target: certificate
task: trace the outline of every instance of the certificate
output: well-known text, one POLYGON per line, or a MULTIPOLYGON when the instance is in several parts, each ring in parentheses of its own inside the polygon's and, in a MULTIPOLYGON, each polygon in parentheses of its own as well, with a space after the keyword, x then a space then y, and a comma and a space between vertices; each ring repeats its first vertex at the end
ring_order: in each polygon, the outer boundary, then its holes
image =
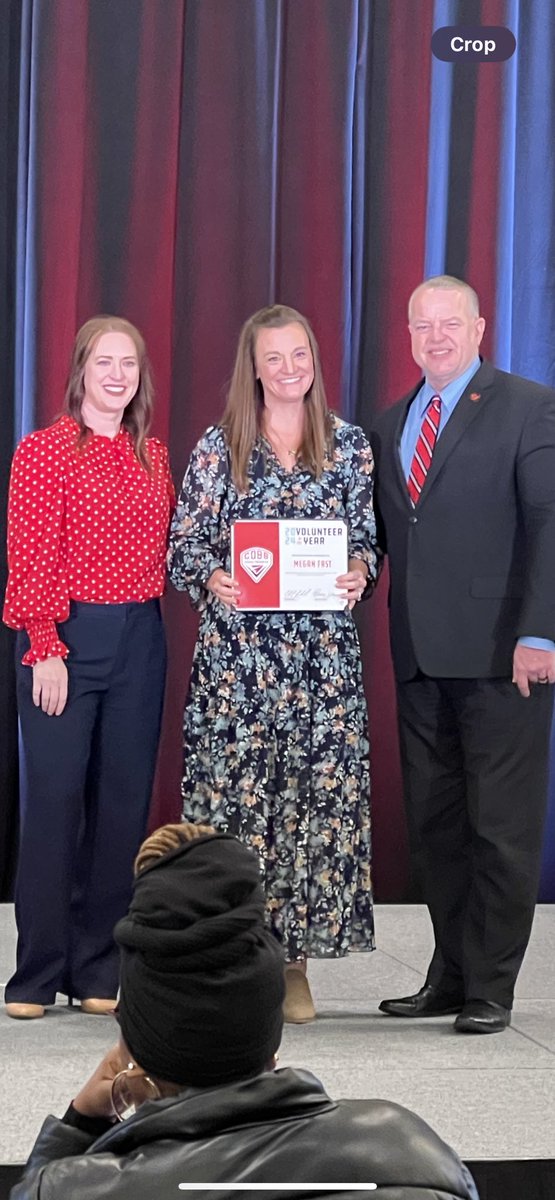
POLYGON ((240 585, 241 595, 236 608, 244 610, 343 610, 347 601, 337 593, 336 578, 348 571, 348 529, 345 521, 336 519, 322 520, 238 520, 231 525, 231 573, 240 585))

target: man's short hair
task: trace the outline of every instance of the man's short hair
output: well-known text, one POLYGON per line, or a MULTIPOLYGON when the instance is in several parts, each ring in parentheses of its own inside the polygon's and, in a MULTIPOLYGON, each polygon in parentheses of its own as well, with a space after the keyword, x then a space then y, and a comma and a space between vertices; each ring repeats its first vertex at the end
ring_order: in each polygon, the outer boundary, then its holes
POLYGON ((433 289, 456 290, 465 292, 467 295, 472 316, 479 317, 480 313, 480 308, 479 299, 477 293, 468 283, 450 275, 438 275, 425 280, 416 287, 409 298, 408 309, 409 323, 411 318, 411 310, 414 298, 422 290, 433 289))

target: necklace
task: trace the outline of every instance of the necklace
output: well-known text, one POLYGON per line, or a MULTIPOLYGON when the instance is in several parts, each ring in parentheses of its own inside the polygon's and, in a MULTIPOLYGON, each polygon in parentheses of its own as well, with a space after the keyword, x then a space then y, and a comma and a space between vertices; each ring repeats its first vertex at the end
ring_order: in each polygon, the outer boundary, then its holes
POLYGON ((288 447, 281 437, 269 424, 266 428, 266 433, 271 443, 273 438, 285 453, 294 461, 298 458, 299 448, 295 449, 288 447))

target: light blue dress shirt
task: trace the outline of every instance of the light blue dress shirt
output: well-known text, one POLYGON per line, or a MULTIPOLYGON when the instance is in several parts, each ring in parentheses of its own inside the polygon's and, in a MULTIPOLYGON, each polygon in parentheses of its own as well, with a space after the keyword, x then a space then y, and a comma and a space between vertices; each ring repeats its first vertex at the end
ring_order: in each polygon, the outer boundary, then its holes
POLYGON ((403 471, 407 481, 424 414, 432 398, 436 395, 440 395, 442 403, 438 437, 440 437, 458 402, 472 377, 480 367, 480 359, 477 355, 465 373, 450 383, 440 392, 433 388, 426 380, 420 390, 412 401, 402 433, 400 448, 400 454, 403 471))
MULTIPOLYGON (((442 403, 438 437, 439 438, 472 377, 480 367, 480 359, 477 355, 465 373, 450 383, 440 393, 426 380, 411 403, 402 433, 399 451, 404 476, 408 480, 410 469, 424 414, 432 398, 436 395, 440 395, 442 403)), ((518 639, 519 644, 532 648, 551 651, 555 650, 555 643, 547 639, 526 636, 518 639)))

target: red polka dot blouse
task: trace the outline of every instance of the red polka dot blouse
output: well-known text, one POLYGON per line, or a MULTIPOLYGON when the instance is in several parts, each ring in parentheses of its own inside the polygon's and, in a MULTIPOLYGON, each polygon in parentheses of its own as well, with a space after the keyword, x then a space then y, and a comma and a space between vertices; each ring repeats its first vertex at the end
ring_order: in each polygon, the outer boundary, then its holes
POLYGON ((155 438, 146 439, 153 471, 149 475, 136 458, 130 435, 123 429, 113 438, 92 434, 84 445, 77 447, 78 423, 65 415, 48 428, 26 436, 17 448, 12 465, 8 511, 8 577, 3 618, 11 628, 27 630, 31 644, 22 661, 27 665, 69 652, 57 632, 56 623, 68 618, 70 600, 98 603, 143 602, 161 595, 165 585, 165 560, 169 523, 175 500, 167 448, 155 438))

